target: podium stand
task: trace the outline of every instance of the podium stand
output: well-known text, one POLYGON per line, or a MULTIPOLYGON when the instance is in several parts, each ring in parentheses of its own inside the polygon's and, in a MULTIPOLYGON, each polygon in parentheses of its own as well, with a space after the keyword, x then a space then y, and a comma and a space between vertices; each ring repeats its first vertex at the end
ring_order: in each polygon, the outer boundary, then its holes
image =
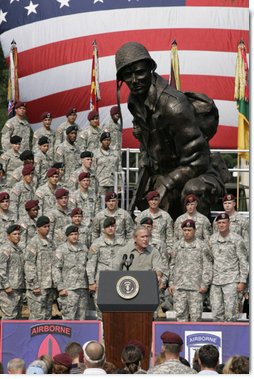
POLYGON ((159 304, 159 297, 156 273, 153 271, 102 271, 100 274, 97 304, 102 313, 106 358, 110 362, 114 363, 118 367, 122 367, 121 357, 121 353, 125 345, 131 340, 139 340, 145 347, 145 358, 142 364, 142 368, 146 370, 149 368, 150 355, 152 339, 152 329, 153 313, 157 308, 159 304))

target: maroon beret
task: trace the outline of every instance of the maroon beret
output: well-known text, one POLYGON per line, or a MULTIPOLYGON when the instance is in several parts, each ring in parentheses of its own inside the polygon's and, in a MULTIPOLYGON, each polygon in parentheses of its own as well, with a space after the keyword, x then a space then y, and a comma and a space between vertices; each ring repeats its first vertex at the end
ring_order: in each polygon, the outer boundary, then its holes
POLYGON ((111 200, 112 199, 117 199, 117 194, 115 192, 111 191, 110 191, 106 193, 105 198, 105 202, 107 202, 111 200))
POLYGON ((58 169, 56 168, 49 168, 47 172, 47 177, 51 177, 56 174, 58 175, 58 169))
POLYGON ((159 193, 156 191, 150 191, 146 196, 147 201, 149 201, 156 197, 160 197, 159 193))
POLYGON ((92 110, 94 111, 89 112, 87 118, 90 122, 92 120, 96 117, 99 117, 99 114, 97 110, 92 110))
POLYGON ((165 344, 176 344, 181 345, 183 344, 183 340, 182 339, 178 334, 168 331, 165 331, 160 337, 164 345, 165 344))
POLYGON ((62 365, 68 368, 71 368, 72 363, 72 359, 69 354, 65 353, 60 353, 62 354, 55 355, 53 358, 53 362, 56 364, 62 365))
POLYGON ((113 116, 113 115, 121 113, 119 111, 119 110, 118 106, 113 106, 110 110, 110 115, 113 116))
POLYGON ((52 118, 52 114, 49 112, 43 112, 41 116, 41 120, 44 120, 46 118, 50 118, 51 119, 52 118))
POLYGON ((181 228, 187 227, 190 228, 194 228, 194 229, 196 228, 195 223, 195 221, 191 219, 186 219, 188 220, 184 220, 181 225, 181 228))
POLYGON ((9 196, 8 192, 0 192, 0 202, 7 199, 10 199, 10 194, 9 196))
POLYGON ((228 219, 229 221, 229 215, 226 213, 222 213, 218 215, 215 220, 216 222, 220 220, 223 220, 228 219))
POLYGON ((235 201, 235 196, 232 194, 226 194, 223 198, 223 202, 230 201, 235 201))
POLYGON ((23 176, 31 174, 34 170, 34 165, 30 163, 25 165, 24 166, 22 170, 22 174, 23 176))
POLYGON ((25 208, 27 211, 37 206, 38 206, 39 202, 39 200, 30 200, 25 203, 25 208))
POLYGON ((55 195, 56 199, 58 199, 64 196, 68 196, 69 195, 69 191, 67 189, 63 188, 60 188, 55 191, 55 195))
POLYGON ((198 200, 197 199, 195 195, 193 194, 190 194, 186 195, 186 196, 184 200, 184 205, 188 205, 186 204, 191 203, 193 202, 198 200))
POLYGON ((90 178, 90 173, 88 172, 81 172, 78 177, 79 181, 81 181, 86 178, 90 178))
POLYGON ((71 217, 75 216, 76 215, 83 215, 83 212, 81 208, 77 207, 78 208, 74 208, 71 212, 71 217))
POLYGON ((72 107, 68 109, 66 113, 66 115, 67 117, 72 114, 76 114, 77 112, 77 108, 73 107, 72 107))
POLYGON ((131 340, 127 342, 127 345, 133 345, 140 349, 141 352, 143 357, 145 357, 145 346, 141 341, 137 340, 131 340))
POLYGON ((14 106, 15 109, 22 107, 26 107, 26 103, 21 101, 17 101, 14 106))

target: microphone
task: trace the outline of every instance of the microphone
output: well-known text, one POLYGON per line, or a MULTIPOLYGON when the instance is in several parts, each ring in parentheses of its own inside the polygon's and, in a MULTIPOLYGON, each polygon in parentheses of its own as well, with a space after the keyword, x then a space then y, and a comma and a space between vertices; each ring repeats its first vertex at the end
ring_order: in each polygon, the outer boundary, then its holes
POLYGON ((130 254, 129 258, 130 259, 126 261, 125 265, 127 269, 128 272, 129 270, 129 269, 133 262, 134 256, 134 254, 130 254))
POLYGON ((122 258, 121 266, 121 270, 123 270, 123 266, 125 266, 127 258, 127 254, 124 254, 122 258))

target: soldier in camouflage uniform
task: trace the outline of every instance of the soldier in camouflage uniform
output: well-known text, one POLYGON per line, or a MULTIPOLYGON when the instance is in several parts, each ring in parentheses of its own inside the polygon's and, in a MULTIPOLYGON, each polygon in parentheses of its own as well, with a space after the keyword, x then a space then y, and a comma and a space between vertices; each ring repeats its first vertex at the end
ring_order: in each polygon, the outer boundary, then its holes
MULTIPOLYGON (((66 129, 70 126, 75 126, 79 137, 79 134, 80 130, 79 126, 76 122, 77 116, 77 109, 74 107, 73 107, 69 109, 68 110, 66 113, 67 120, 58 126, 55 133, 55 151, 57 147, 65 141, 65 139, 66 129)), ((79 138, 78 136, 77 140, 79 140, 79 138)))
POLYGON ((84 320, 86 317, 86 313, 88 298, 88 284, 86 268, 87 263, 88 251, 87 247, 83 244, 79 243, 78 238, 78 227, 73 225, 66 227, 65 235, 67 236, 67 241, 56 249, 53 270, 54 283, 56 284, 59 295, 58 302, 61 309, 63 319, 68 320, 84 320))
POLYGON ((126 242, 130 239, 132 239, 132 235, 134 224, 132 219, 128 212, 123 209, 118 208, 118 203, 117 194, 114 192, 108 192, 105 197, 106 208, 98 213, 96 215, 92 223, 92 241, 101 236, 103 229, 103 223, 106 217, 114 217, 116 220, 116 237, 123 238, 126 242))
POLYGON ((100 136, 102 132, 102 130, 99 126, 99 115, 98 111, 94 110, 90 112, 89 112, 87 118, 90 124, 88 127, 83 130, 80 134, 80 141, 81 151, 89 151, 93 152, 100 147, 100 136))
MULTIPOLYGON (((120 261, 118 257, 119 253, 119 249, 124 245, 125 241, 123 238, 117 238, 115 233, 116 229, 116 219, 113 217, 108 217, 104 219, 103 226, 103 233, 98 239, 94 240, 89 250, 87 269, 88 278, 89 282, 89 290, 95 294, 94 298, 98 319, 102 316, 97 306, 97 295, 99 280, 99 275, 101 271, 112 271, 121 269, 121 264, 118 262, 120 261)), ((122 259, 122 255, 120 258, 122 259)))
POLYGON ((0 163, 0 191, 2 191, 6 189, 7 187, 7 176, 2 163, 0 163))
POLYGON ((186 322, 199 322, 202 320, 203 300, 203 294, 206 293, 211 283, 212 277, 212 264, 208 244, 195 237, 196 230, 195 221, 191 219, 186 219, 181 225, 183 236, 179 241, 176 241, 173 247, 173 255, 169 267, 170 271, 169 276, 169 293, 173 295, 174 303, 174 309, 176 313, 177 321, 186 322))
POLYGON ((7 175, 7 180, 10 175, 17 167, 22 166, 22 162, 20 159, 20 155, 19 151, 21 145, 22 137, 18 136, 11 136, 10 140, 11 148, 4 153, 0 156, 0 161, 3 165, 3 167, 7 175))
POLYGON ((90 188, 93 192, 97 194, 98 192, 98 186, 99 186, 97 177, 95 175, 94 169, 91 168, 93 161, 93 153, 89 151, 83 151, 80 155, 81 165, 78 169, 73 172, 69 179, 69 188, 73 190, 79 189, 78 188, 79 182, 78 178, 80 173, 84 172, 88 172, 90 175, 90 188))
POLYGON ((230 230, 230 223, 229 214, 223 213, 216 217, 218 231, 212 235, 209 242, 213 264, 213 277, 210 292, 210 298, 213 316, 214 321, 236 321, 238 316, 238 293, 243 292, 245 288, 249 270, 249 264, 248 266, 246 247, 242 237, 230 230))
POLYGON ((23 296, 25 286, 24 283, 23 257, 22 252, 18 245, 20 240, 20 226, 17 224, 11 224, 7 229, 7 240, 0 248, 0 306, 2 313, 2 319, 4 320, 21 319, 23 296))
POLYGON ((52 118, 52 114, 49 112, 44 112, 41 117, 43 125, 38 129, 34 132, 33 139, 33 148, 36 153, 38 150, 38 142, 40 138, 40 137, 45 136, 49 139, 49 149, 47 153, 51 160, 53 161, 54 157, 54 155, 55 133, 51 130, 52 118))
POLYGON ((195 221, 196 229, 195 237, 204 240, 208 241, 212 233, 212 229, 211 224, 208 218, 202 214, 197 211, 197 205, 198 205, 196 196, 193 194, 188 194, 184 200, 184 204, 187 212, 177 218, 174 225, 174 236, 175 240, 179 240, 182 236, 182 230, 181 226, 183 222, 188 219, 195 221))
POLYGON ((47 216, 49 217, 51 226, 50 231, 49 237, 53 240, 56 246, 65 242, 66 238, 65 233, 65 227, 71 223, 71 217, 70 219, 71 210, 68 206, 69 196, 69 191, 64 188, 58 188, 55 192, 56 204, 55 208, 50 211, 48 211, 47 216))
MULTIPOLYGON (((20 154, 21 166, 17 167, 13 172, 12 171, 8 177, 7 183, 7 187, 11 189, 19 182, 22 180, 22 171, 25 165, 28 164, 34 164, 34 153, 30 150, 25 150, 20 154), (23 161, 23 166, 22 164, 23 161)), ((37 177, 34 178, 34 183, 37 183, 37 177)))
POLYGON ((30 148, 30 138, 32 134, 32 129, 30 125, 26 119, 26 103, 18 101, 15 105, 15 109, 16 115, 13 117, 7 120, 1 132, 2 136, 1 142, 3 151, 7 151, 10 147, 10 137, 16 135, 22 137, 21 146, 20 151, 22 152, 25 150, 30 148))
POLYGON ((15 223, 17 218, 16 213, 13 212, 9 209, 10 205, 10 196, 8 192, 0 192, 0 244, 5 243, 7 237, 6 233, 6 229, 10 224, 14 224, 15 223))
POLYGON ((78 177, 79 183, 79 189, 71 193, 70 200, 70 207, 80 207, 83 211, 86 217, 90 218, 91 222, 95 216, 101 209, 101 200, 99 196, 90 189, 90 172, 81 172, 78 177))
POLYGON ((96 176, 99 182, 99 195, 105 195, 109 191, 113 191, 115 183, 115 174, 117 173, 119 164, 119 158, 115 151, 110 148, 111 138, 109 132, 103 132, 100 137, 101 145, 99 149, 95 151, 93 163, 94 163, 94 168, 96 176))
POLYGON ((77 226, 79 229, 79 243, 84 244, 88 247, 90 247, 91 243, 91 221, 89 217, 85 217, 81 208, 78 207, 71 210, 71 217, 72 225, 77 226))
POLYGON ((152 218, 153 222, 153 237, 161 240, 166 243, 167 253, 169 257, 171 253, 173 245, 173 221, 170 215, 166 212, 159 208, 160 200, 160 194, 156 191, 151 191, 146 195, 146 199, 148 202, 149 208, 143 211, 136 217, 135 221, 138 226, 141 220, 145 217, 152 218))
POLYGON ((26 201, 31 200, 34 198, 35 192, 33 186, 33 181, 34 167, 32 164, 28 164, 23 167, 22 172, 22 180, 13 187, 10 193, 11 205, 11 209, 15 212, 17 213, 17 219, 19 219, 26 214, 25 208, 24 206, 26 201))
POLYGON ((35 162, 35 172, 38 178, 37 187, 41 186, 47 182, 47 173, 48 169, 52 166, 53 162, 49 155, 48 156, 49 144, 50 142, 47 136, 41 136, 38 141, 38 150, 35 154, 34 160, 35 162))
POLYGON ((41 213, 43 215, 45 215, 55 207, 55 201, 56 203, 55 195, 55 191, 59 188, 60 188, 58 184, 59 178, 58 169, 54 168, 49 168, 47 172, 47 183, 38 188, 35 192, 35 195, 39 201, 40 205, 41 213))
POLYGON ((165 331, 161 336, 162 342, 162 346, 161 350, 165 355, 166 360, 162 363, 151 368, 147 372, 147 374, 180 374, 184 375, 189 374, 197 374, 197 372, 193 369, 184 364, 180 360, 180 353, 183 347, 183 341, 181 337, 177 334, 169 331, 165 331))
MULTIPOLYGON (((236 204, 235 198, 234 195, 230 194, 226 194, 223 198, 223 206, 225 213, 229 214, 230 226, 230 231, 234 232, 238 234, 243 238, 246 245, 248 256, 249 254, 249 219, 243 216, 235 210, 236 204)), ((216 222, 214 219, 213 228, 214 232, 218 231, 216 222)))
POLYGON ((75 141, 76 141, 77 137, 77 127, 78 126, 74 125, 68 127, 65 132, 66 133, 66 137, 65 141, 56 148, 55 157, 56 161, 63 162, 65 166, 65 170, 64 181, 67 183, 70 177, 73 172, 74 171, 80 167, 80 151, 78 146, 75 141))
POLYGON ((55 293, 52 274, 52 267, 54 256, 55 247, 52 241, 48 239, 50 224, 49 218, 45 216, 40 216, 36 222, 37 233, 30 241, 26 248, 25 261, 25 272, 27 291, 27 299, 30 312, 29 319, 32 320, 47 320, 51 319, 52 313, 52 306, 55 293))
POLYGON ((21 236, 20 247, 23 251, 27 245, 34 236, 36 233, 36 221, 38 216, 39 208, 39 200, 30 200, 25 203, 25 209, 27 212, 26 216, 21 217, 18 221, 18 223, 21 227, 21 236))
POLYGON ((115 151, 117 156, 119 157, 119 161, 118 172, 122 171, 122 161, 121 157, 122 139, 122 126, 120 123, 120 114, 118 106, 114 106, 110 109, 110 113, 111 119, 108 124, 104 126, 103 130, 110 133, 111 137, 111 143, 110 147, 115 151))
POLYGON ((69 180, 68 183, 65 183, 64 176, 65 178, 65 166, 64 162, 55 162, 52 166, 52 168, 57 168, 58 170, 59 179, 58 182, 59 186, 62 187, 68 188, 69 180))

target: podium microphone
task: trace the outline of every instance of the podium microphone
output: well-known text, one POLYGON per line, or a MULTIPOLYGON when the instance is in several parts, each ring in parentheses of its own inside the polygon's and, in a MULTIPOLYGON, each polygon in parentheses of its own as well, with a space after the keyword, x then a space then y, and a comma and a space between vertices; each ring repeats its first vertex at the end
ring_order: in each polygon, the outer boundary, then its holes
POLYGON ((127 258, 127 254, 124 254, 122 258, 121 266, 121 270, 123 270, 123 266, 125 266, 127 258))

